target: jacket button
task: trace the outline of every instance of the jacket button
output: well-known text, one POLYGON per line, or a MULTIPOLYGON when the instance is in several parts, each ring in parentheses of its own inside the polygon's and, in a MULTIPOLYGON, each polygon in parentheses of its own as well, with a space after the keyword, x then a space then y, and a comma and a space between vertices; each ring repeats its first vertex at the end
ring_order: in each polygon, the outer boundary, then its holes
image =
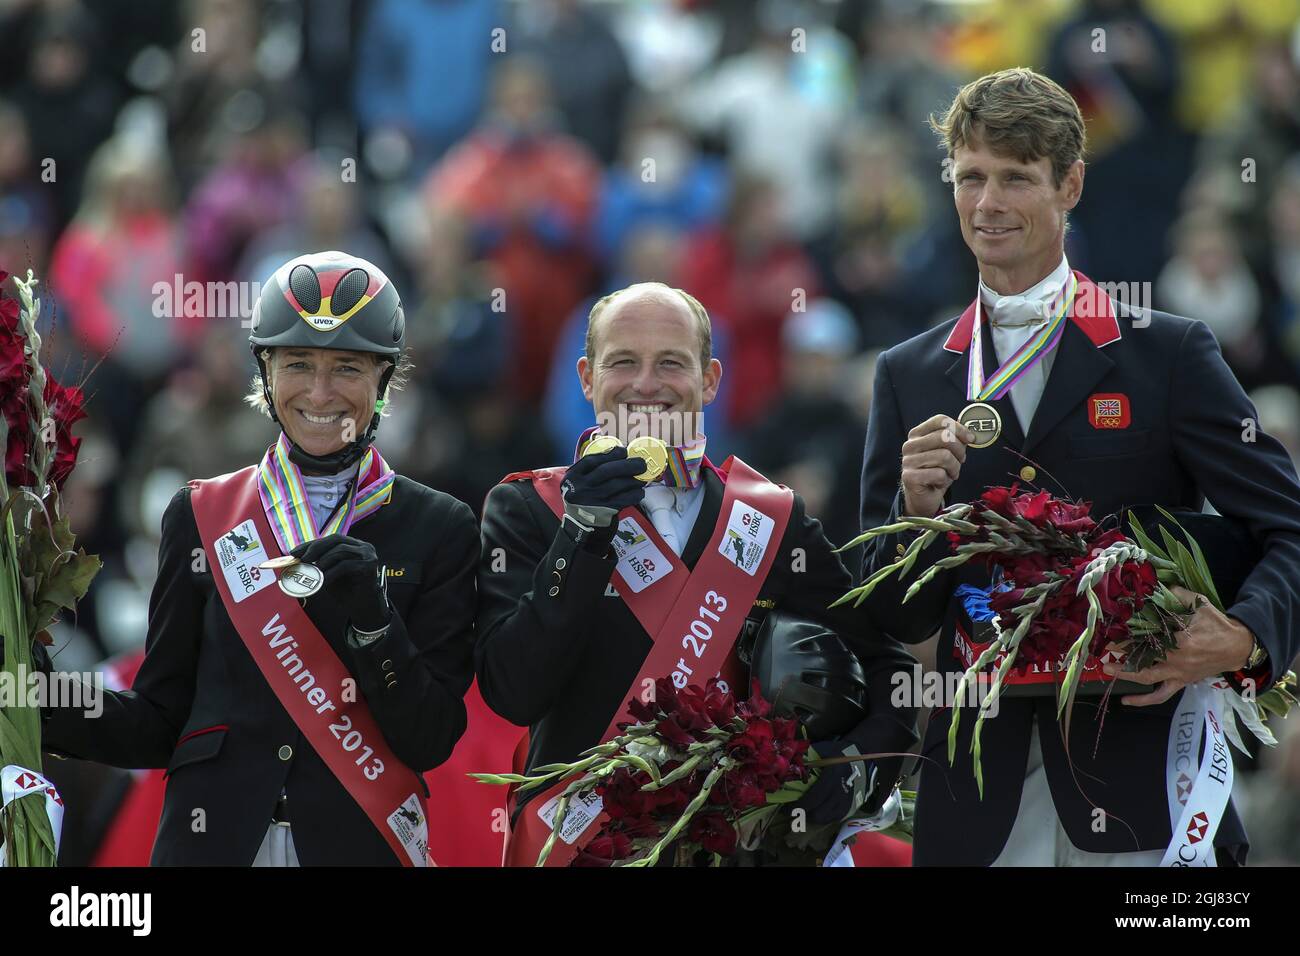
POLYGON ((1037 474, 1036 470, 1033 466, 1026 465, 1020 469, 1019 476, 1023 481, 1030 482, 1035 481, 1037 474))
POLYGON ((552 597, 556 597, 560 592, 560 588, 557 586, 552 586, 549 590, 548 594, 552 597))
POLYGON ((279 748, 278 755, 280 760, 285 761, 289 761, 293 755, 292 747, 288 745, 284 745, 279 748))
POLYGON ((561 557, 556 560, 555 565, 555 569, 561 571, 567 567, 567 560, 561 557))
POLYGON ((382 670, 386 671, 390 671, 392 668, 392 663, 390 659, 383 661, 381 665, 382 670))

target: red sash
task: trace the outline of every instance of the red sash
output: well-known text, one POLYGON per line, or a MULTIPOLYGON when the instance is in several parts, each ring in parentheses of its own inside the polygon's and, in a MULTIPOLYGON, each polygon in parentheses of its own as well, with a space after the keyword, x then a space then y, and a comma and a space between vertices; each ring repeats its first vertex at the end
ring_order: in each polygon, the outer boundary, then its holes
MULTIPOLYGON (((632 720, 625 701, 638 696, 658 678, 670 677, 678 688, 718 675, 744 697, 743 669, 733 652, 748 613, 776 558, 793 504, 792 491, 774 484, 733 456, 722 466, 726 489, 713 533, 694 570, 686 568, 637 507, 620 512, 615 548, 621 560, 610 581, 654 643, 601 739, 601 743, 618 734, 617 724, 632 720)), ((567 780, 532 798, 520 813, 506 847, 505 866, 533 866, 552 830, 555 803, 567 780)), ((597 833, 606 818, 594 794, 571 803, 561 834, 547 859, 546 866, 567 866, 597 833)), ((531 479, 538 494, 558 516, 564 514, 560 485, 566 468, 553 468, 509 475, 505 480, 531 479)))
POLYGON ((392 752, 370 710, 356 690, 356 682, 300 604, 275 586, 275 573, 257 568, 258 563, 281 554, 257 493, 255 465, 220 478, 191 482, 193 511, 215 584, 231 621, 270 687, 303 735, 371 821, 404 866, 428 865, 427 816, 419 777, 392 752))

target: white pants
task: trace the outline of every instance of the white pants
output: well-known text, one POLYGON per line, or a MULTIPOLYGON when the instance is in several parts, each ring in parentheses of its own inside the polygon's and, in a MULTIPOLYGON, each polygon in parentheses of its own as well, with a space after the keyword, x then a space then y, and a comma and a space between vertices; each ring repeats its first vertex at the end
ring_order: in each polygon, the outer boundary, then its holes
POLYGON ((1156 867, 1165 855, 1163 850, 1110 853, 1097 853, 1080 850, 1073 845, 1060 822, 1055 808, 1043 763, 1037 720, 1035 715, 1031 736, 1026 773, 1017 817, 1005 847, 993 863, 994 867, 1025 866, 1156 867))
POLYGON ((272 823, 269 827, 255 858, 251 865, 255 867, 300 867, 294 846, 289 824, 285 823, 272 823))

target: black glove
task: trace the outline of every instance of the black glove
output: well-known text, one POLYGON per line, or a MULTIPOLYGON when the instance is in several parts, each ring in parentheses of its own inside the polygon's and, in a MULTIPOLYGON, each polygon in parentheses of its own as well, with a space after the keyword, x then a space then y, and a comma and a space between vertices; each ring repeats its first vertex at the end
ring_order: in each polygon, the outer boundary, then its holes
MULTIPOLYGON (((874 762, 858 760, 816 769, 817 777, 806 793, 794 806, 806 810, 808 824, 823 825, 841 822, 860 809, 874 788, 877 772, 874 762)), ((818 758, 829 758, 841 756, 860 756, 862 752, 851 740, 816 742, 812 747, 818 758)))
POLYGON ((615 529, 614 519, 620 510, 640 504, 644 496, 645 484, 634 476, 645 471, 645 461, 638 457, 629 459, 625 448, 619 447, 603 453, 580 458, 568 470, 561 485, 566 514, 585 528, 607 530, 607 537, 611 540, 615 529))
POLYGON ((347 613, 353 629, 364 631, 375 631, 384 627, 391 618, 376 552, 370 543, 343 534, 333 534, 302 544, 289 553, 305 562, 317 566, 324 574, 323 586, 347 613))

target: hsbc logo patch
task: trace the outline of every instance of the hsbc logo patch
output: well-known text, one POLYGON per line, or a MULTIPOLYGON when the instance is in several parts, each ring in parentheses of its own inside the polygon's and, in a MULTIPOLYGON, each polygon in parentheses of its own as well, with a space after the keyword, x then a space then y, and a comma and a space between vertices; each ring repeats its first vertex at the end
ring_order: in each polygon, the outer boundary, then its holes
POLYGON ((1203 811, 1194 814, 1186 830, 1187 837, 1190 844, 1195 844, 1201 842, 1205 837, 1209 828, 1209 820, 1207 814, 1203 811))
POLYGON ((620 522, 612 544, 618 559, 616 571, 635 594, 673 570, 671 562, 655 545, 632 517, 625 517, 620 522))

